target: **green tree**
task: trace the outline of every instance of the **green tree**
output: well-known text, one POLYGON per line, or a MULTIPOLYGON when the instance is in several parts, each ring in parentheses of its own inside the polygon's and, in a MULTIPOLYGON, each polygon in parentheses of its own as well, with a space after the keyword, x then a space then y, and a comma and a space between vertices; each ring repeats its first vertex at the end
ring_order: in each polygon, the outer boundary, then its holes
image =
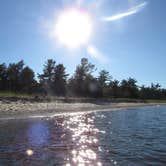
POLYGON ((35 80, 35 75, 32 69, 27 66, 24 68, 23 69, 20 75, 20 81, 22 92, 31 93, 33 93, 35 90, 36 92, 35 87, 37 83, 35 80))
POLYGON ((161 85, 157 83, 157 84, 152 83, 151 86, 148 87, 142 86, 140 92, 140 97, 144 99, 161 99, 163 95, 162 92, 163 92, 161 88, 160 90, 161 85))
POLYGON ((111 78, 111 77, 108 71, 104 70, 101 70, 99 73, 99 75, 98 80, 101 87, 103 88, 107 86, 111 78))
POLYGON ((87 77, 88 79, 92 77, 93 77, 92 74, 95 69, 95 66, 93 64, 89 63, 87 58, 82 58, 81 60, 81 64, 76 67, 76 70, 73 77, 70 79, 70 83, 72 83, 72 85, 70 86, 75 94, 81 96, 87 96, 87 92, 86 89, 88 89, 90 83, 87 83, 87 77))
POLYGON ((22 59, 21 61, 20 61, 17 63, 10 63, 7 70, 7 77, 9 90, 14 91, 18 91, 22 90, 20 88, 20 83, 21 85, 20 80, 20 76, 23 69, 24 63, 22 59))
POLYGON ((111 77, 108 71, 104 70, 101 70, 99 73, 98 82, 100 89, 101 87, 102 94, 103 96, 107 96, 109 92, 109 83, 111 79, 111 77))
POLYGON ((55 74, 54 71, 56 62, 52 59, 49 59, 45 62, 43 72, 42 74, 38 74, 38 76, 40 83, 43 88, 43 90, 47 93, 52 93, 52 87, 54 75, 55 74))
POLYGON ((7 88, 7 68, 5 63, 1 63, 3 64, 0 64, 0 90, 6 90, 7 88))
POLYGON ((119 94, 120 89, 119 85, 119 81, 115 79, 116 80, 110 81, 110 86, 109 84, 110 88, 110 95, 115 98, 120 97, 119 94))
POLYGON ((133 98, 138 98, 138 88, 136 84, 137 82, 135 79, 131 78, 127 79, 129 80, 122 80, 121 83, 121 95, 122 97, 133 98))
POLYGON ((138 87, 136 83, 138 82, 134 79, 133 78, 129 78, 128 81, 129 87, 130 97, 133 98, 138 98, 139 97, 138 94, 138 87))
POLYGON ((55 67, 54 71, 53 86, 54 91, 56 95, 61 96, 62 96, 66 95, 66 91, 67 79, 68 74, 66 74, 65 67, 64 68, 63 64, 59 64, 55 67))
POLYGON ((124 79, 123 79, 120 84, 120 96, 123 97, 128 97, 126 98, 130 97, 130 95, 128 85, 128 81, 124 79))

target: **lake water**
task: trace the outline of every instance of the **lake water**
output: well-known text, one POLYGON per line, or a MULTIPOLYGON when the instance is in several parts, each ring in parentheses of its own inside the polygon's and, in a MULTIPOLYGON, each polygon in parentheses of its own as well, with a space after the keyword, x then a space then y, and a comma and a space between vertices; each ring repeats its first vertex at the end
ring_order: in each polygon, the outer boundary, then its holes
POLYGON ((15 120, 0 120, 0 165, 19 165, 17 166, 26 165, 49 166, 64 165, 69 166, 80 165, 101 166, 120 165, 128 166, 126 165, 139 166, 150 165, 161 166, 166 164, 166 106, 157 106, 153 107, 149 107, 130 109, 116 111, 98 112, 92 113, 57 116, 53 118, 42 118, 15 120))

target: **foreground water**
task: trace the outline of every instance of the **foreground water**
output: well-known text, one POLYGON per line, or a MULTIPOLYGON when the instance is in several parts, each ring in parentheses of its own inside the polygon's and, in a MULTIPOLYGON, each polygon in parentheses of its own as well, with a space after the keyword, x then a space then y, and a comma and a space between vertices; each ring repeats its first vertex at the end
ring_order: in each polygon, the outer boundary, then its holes
POLYGON ((49 165, 64 165, 68 166, 81 165, 101 166, 119 165, 136 165, 140 166, 145 165, 156 165, 158 166, 166 164, 166 106, 158 106, 154 107, 149 107, 139 108, 117 111, 97 112, 93 113, 69 115, 58 116, 53 118, 42 118, 18 120, 0 120, 0 165, 38 165, 42 166, 49 165))

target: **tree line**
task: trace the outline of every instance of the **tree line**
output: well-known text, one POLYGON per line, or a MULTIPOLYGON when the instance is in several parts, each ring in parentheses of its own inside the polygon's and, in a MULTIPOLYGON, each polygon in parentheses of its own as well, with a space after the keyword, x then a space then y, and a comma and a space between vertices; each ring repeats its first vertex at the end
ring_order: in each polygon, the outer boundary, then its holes
POLYGON ((149 86, 138 86, 136 79, 132 78, 124 79, 120 81, 113 79, 109 72, 105 70, 101 70, 96 77, 92 74, 97 70, 94 64, 90 63, 87 58, 82 58, 80 64, 76 66, 74 73, 71 77, 67 74, 66 69, 63 64, 56 64, 56 61, 52 59, 48 59, 44 64, 42 73, 38 74, 37 77, 38 79, 36 81, 34 71, 29 67, 25 65, 23 60, 16 63, 10 63, 8 66, 4 63, 0 64, 0 92, 7 91, 20 93, 37 94, 51 95, 62 96, 67 96, 90 97, 125 98, 144 99, 166 99, 166 89, 161 88, 160 84, 153 84, 153 83, 149 86))

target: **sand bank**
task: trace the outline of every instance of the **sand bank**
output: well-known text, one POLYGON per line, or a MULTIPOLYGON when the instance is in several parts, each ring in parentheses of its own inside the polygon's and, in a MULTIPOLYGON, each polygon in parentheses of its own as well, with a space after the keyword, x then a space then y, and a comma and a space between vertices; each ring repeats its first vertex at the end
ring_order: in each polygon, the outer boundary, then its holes
MULTIPOLYGON (((137 107, 148 106, 161 105, 161 102, 160 104, 156 103, 134 103, 136 102, 130 103, 121 102, 119 103, 104 102, 96 103, 84 103, 80 102, 75 103, 55 102, 24 102, 20 101, 14 102, 2 102, 1 100, 0 105, 0 119, 9 118, 22 118, 31 117, 48 116, 52 116, 57 114, 66 113, 86 112, 92 111, 103 110, 112 110, 126 108, 137 107)), ((162 103, 162 105, 164 104, 166 103, 162 103)))

